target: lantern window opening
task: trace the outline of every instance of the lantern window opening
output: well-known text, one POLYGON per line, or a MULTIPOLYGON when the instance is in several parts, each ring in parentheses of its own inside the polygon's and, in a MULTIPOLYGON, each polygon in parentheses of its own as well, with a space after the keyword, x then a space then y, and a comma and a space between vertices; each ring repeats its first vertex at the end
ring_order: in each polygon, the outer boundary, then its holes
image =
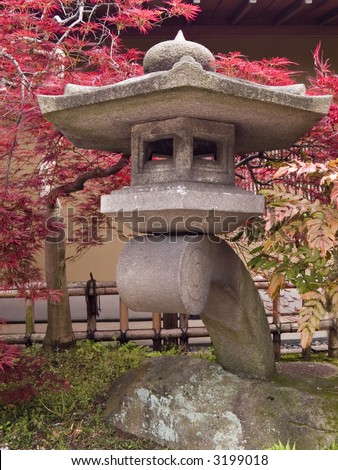
POLYGON ((196 162, 208 161, 209 162, 219 162, 219 147, 217 143, 213 140, 209 140, 193 137, 193 161, 196 162))
POLYGON ((144 140, 144 151, 145 163, 150 162, 156 161, 160 161, 173 160, 174 154, 174 147, 175 145, 173 136, 168 138, 159 139, 153 140, 144 140))

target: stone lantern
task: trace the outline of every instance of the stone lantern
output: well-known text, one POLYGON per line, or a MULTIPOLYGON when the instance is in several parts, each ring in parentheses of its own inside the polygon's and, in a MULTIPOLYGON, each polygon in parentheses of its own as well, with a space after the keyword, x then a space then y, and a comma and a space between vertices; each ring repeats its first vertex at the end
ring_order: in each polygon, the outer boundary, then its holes
POLYGON ((304 86, 269 87, 218 74, 213 71, 213 55, 199 44, 186 41, 180 31, 174 41, 166 41, 151 48, 144 57, 144 76, 103 87, 84 87, 68 85, 63 96, 39 96, 40 106, 45 116, 77 146, 131 154, 132 185, 102 197, 101 211, 121 220, 139 235, 126 244, 118 263, 116 280, 120 296, 129 307, 137 311, 177 312, 200 315, 207 328, 214 346, 218 362, 229 372, 262 378, 272 377, 275 370, 271 338, 264 308, 255 285, 243 263, 227 243, 218 236, 235 229, 245 221, 264 212, 264 198, 235 186, 234 157, 236 153, 281 149, 289 147, 327 113, 331 102, 331 96, 306 96, 304 86))

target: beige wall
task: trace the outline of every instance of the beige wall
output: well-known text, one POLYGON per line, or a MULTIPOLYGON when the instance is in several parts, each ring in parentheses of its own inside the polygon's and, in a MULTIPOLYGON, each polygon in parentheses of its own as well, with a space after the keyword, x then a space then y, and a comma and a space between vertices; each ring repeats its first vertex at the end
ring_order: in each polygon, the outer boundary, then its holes
MULTIPOLYGON (((110 241, 104 242, 102 245, 90 247, 88 250, 84 250, 82 254, 78 256, 75 243, 67 242, 67 278, 68 282, 87 281, 90 277, 90 271, 96 280, 104 281, 115 280, 115 275, 117 260, 125 242, 121 240, 116 231, 114 230, 110 241), (75 260, 71 259, 75 256, 75 260)), ((44 252, 42 251, 37 258, 37 262, 44 274, 44 252)), ((66 237, 72 237, 72 229, 69 228, 67 219, 65 222, 65 230, 66 237)), ((67 205, 63 202, 62 209, 64 217, 66 217, 67 211, 67 205)), ((78 199, 81 199, 81 193, 78 193, 74 196, 78 199)), ((75 230, 79 226, 74 226, 75 230)))
MULTIPOLYGON (((105 243, 104 245, 92 248, 83 255, 76 262, 68 262, 67 269, 68 282, 82 281, 86 281, 89 279, 91 271, 96 280, 115 280, 116 262, 123 246, 123 244, 117 240, 105 243)), ((68 247, 68 256, 74 253, 74 247, 68 247)))
MULTIPOLYGON (((75 261, 67 260, 67 282, 87 281, 90 277, 90 272, 92 272, 94 278, 99 281, 106 281, 115 280, 115 276, 117 260, 123 246, 123 244, 117 240, 109 242, 101 246, 91 248, 75 261)), ((41 268, 42 272, 44 272, 44 254, 42 251, 37 259, 38 264, 41 268)), ((67 257, 70 257, 76 254, 75 247, 69 244, 67 247, 67 257)))
MULTIPOLYGON (((281 57, 285 57, 294 62, 300 64, 300 69, 309 72, 313 72, 313 67, 312 52, 320 41, 325 57, 329 59, 335 71, 338 73, 338 27, 336 35, 326 36, 322 36, 320 28, 318 28, 318 34, 304 35, 299 35, 281 34, 273 36, 269 36, 264 34, 255 34, 251 33, 247 35, 233 34, 224 29, 224 33, 218 35, 219 27, 216 27, 211 37, 198 31, 194 35, 194 27, 190 28, 186 27, 183 31, 187 39, 203 44, 215 54, 233 51, 238 51, 245 55, 251 60, 256 60, 264 58, 281 57)), ((158 42, 169 38, 153 36, 150 34, 141 38, 125 37, 124 39, 127 45, 145 51, 158 42)), ((173 38, 176 33, 170 29, 170 34, 173 38)))
POLYGON ((248 38, 232 37, 227 37, 226 39, 216 38, 204 39, 203 43, 215 53, 231 51, 239 51, 246 55, 252 60, 275 57, 285 57, 294 62, 300 64, 300 69, 311 73, 313 70, 313 61, 311 52, 315 49, 317 44, 321 42, 325 58, 329 58, 334 69, 338 72, 338 30, 337 37, 321 38, 320 35, 312 37, 305 37, 299 36, 271 37, 253 36, 248 38))

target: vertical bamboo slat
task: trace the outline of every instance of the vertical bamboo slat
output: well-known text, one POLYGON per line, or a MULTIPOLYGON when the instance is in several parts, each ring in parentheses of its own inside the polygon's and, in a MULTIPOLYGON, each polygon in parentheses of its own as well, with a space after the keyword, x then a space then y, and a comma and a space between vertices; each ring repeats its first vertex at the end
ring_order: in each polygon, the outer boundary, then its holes
POLYGON ((25 300, 25 332, 27 336, 30 336, 31 334, 35 333, 35 317, 34 302, 30 297, 26 297, 25 300))
POLYGON ((127 305, 120 298, 119 301, 119 314, 120 322, 121 338, 121 342, 125 342, 125 339, 124 339, 126 331, 129 329, 129 314, 127 305))
POLYGON ((179 325, 182 330, 183 333, 183 336, 180 341, 180 344, 184 350, 188 348, 188 337, 185 335, 184 334, 187 330, 188 328, 188 318, 189 318, 188 314, 184 314, 180 313, 179 316, 179 325))
POLYGON ((86 294, 87 310, 87 331, 89 339, 94 337, 94 332, 96 331, 97 327, 96 317, 97 311, 97 298, 94 294, 94 290, 91 286, 88 293, 88 297, 86 294))
MULTIPOLYGON (((176 313, 163 313, 163 328, 166 329, 174 329, 178 327, 178 314, 176 313)), ((165 339, 165 347, 169 348, 174 346, 175 347, 179 346, 178 345, 178 339, 169 337, 165 339)))
MULTIPOLYGON (((158 336, 161 330, 161 312, 153 312, 152 315, 152 324, 154 331, 158 336)), ((161 349, 161 339, 159 338, 155 338, 153 341, 153 350, 156 351, 160 351, 161 349)))
POLYGON ((153 312, 152 316, 153 328, 156 332, 159 332, 161 328, 161 313, 159 312, 153 312))
POLYGON ((308 347, 304 349, 302 347, 302 359, 305 360, 309 360, 311 357, 311 346, 308 347))
POLYGON ((87 318, 87 331, 90 338, 96 330, 97 328, 96 315, 89 315, 87 318))
POLYGON ((329 329, 328 338, 328 356, 331 358, 338 358, 338 324, 337 320, 333 320, 332 322, 333 324, 331 328, 329 329))
POLYGON ((309 360, 311 357, 311 345, 306 348, 302 348, 302 359, 305 360, 309 360))
POLYGON ((273 333, 273 344, 274 356, 276 361, 279 361, 281 357, 281 340, 280 325, 281 321, 280 308, 280 296, 278 293, 278 296, 274 299, 273 300, 272 308, 273 322, 276 326, 277 327, 277 331, 273 333))

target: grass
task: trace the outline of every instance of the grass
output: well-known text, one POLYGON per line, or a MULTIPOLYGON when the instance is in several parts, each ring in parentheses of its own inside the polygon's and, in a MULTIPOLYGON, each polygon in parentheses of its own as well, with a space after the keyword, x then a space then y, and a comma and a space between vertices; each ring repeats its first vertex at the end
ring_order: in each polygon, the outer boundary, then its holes
MULTIPOLYGON (((277 441, 279 442, 275 444, 270 448, 266 450, 297 450, 296 448, 296 444, 293 444, 291 448, 291 446, 289 441, 284 445, 281 441, 277 441)), ((335 442, 334 441, 328 449, 325 450, 338 450, 338 444, 335 442)))
POLYGON ((278 443, 273 445, 269 450, 296 450, 296 447, 294 443, 292 447, 291 446, 289 442, 289 440, 285 445, 280 441, 278 441, 278 443))
MULTIPOLYGON (((336 358, 332 358, 328 357, 327 353, 323 352, 319 352, 321 353, 313 353, 309 359, 306 359, 306 362, 316 362, 327 363, 332 364, 338 366, 338 359, 336 358)), ((286 354, 281 356, 281 361, 284 362, 298 362, 302 359, 301 354, 291 354, 286 354)))
POLYGON ((0 441, 11 449, 135 449, 154 448, 153 444, 125 436, 108 426, 103 420, 104 408, 109 387, 112 380, 131 368, 136 367, 151 353, 145 348, 136 347, 131 343, 118 347, 87 341, 80 341, 75 348, 63 352, 48 353, 37 347, 25 348, 17 366, 7 372, 7 382, 0 385, 0 398, 2 405, 0 427, 0 441))
MULTIPOLYGON (((148 357, 179 354, 178 350, 169 350, 163 353, 152 352, 148 347, 140 347, 131 342, 118 346, 89 341, 80 341, 75 348, 60 352, 49 353, 36 346, 24 349, 15 367, 11 369, 7 368, 6 373, 0 375, 0 434, 0 447, 13 449, 157 449, 159 444, 134 438, 115 429, 102 420, 111 382, 129 369, 137 367, 148 357)), ((210 351, 195 353, 210 359, 215 359, 210 351)))
MULTIPOLYGON (((143 449, 158 449, 159 445, 152 442, 134 438, 115 429, 104 421, 103 416, 111 382, 129 369, 139 366, 146 358, 162 355, 173 355, 183 353, 174 349, 163 353, 152 352, 148 347, 140 347, 131 342, 120 346, 89 341, 80 341, 75 348, 60 352, 49 353, 37 346, 24 349, 15 367, 0 375, 0 442, 0 446, 12 449, 126 449, 132 450, 143 449)), ((210 349, 202 349, 194 354, 210 360, 216 360, 210 349)), ((323 355, 315 355, 317 360, 338 364, 338 360, 329 360, 323 355)), ((299 360, 299 357, 287 356, 287 360, 299 360)))

